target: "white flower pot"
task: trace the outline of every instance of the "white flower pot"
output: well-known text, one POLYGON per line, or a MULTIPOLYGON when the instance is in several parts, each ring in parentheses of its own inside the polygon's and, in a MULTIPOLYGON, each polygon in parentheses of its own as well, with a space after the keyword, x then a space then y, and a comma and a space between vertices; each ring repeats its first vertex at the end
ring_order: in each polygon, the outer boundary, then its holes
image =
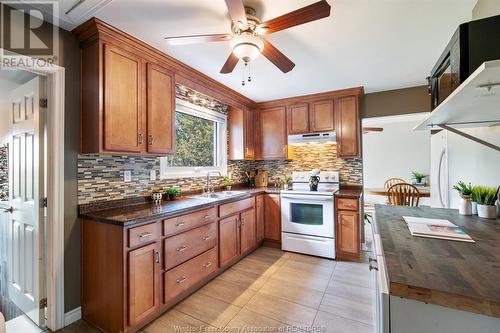
POLYGON ((472 206, 470 197, 461 197, 459 209, 459 214, 462 215, 472 215, 472 206))
POLYGON ((473 215, 477 215, 478 214, 477 209, 477 202, 471 202, 472 212, 473 215))
POLYGON ((479 217, 484 218, 491 219, 495 219, 496 217, 496 206, 490 205, 482 205, 478 204, 477 208, 479 217))

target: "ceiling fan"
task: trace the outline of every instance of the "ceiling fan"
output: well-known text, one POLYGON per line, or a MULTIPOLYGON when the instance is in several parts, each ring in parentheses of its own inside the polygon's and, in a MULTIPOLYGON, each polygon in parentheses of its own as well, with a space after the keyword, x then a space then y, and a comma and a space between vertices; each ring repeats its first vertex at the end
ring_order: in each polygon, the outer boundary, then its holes
POLYGON ((261 22, 253 8, 244 6, 243 0, 225 0, 232 21, 231 34, 214 34, 183 36, 169 37, 165 38, 168 44, 173 45, 177 45, 207 42, 212 42, 229 41, 231 46, 232 51, 219 73, 226 74, 232 72, 241 59, 246 65, 261 53, 284 73, 291 71, 296 66, 293 62, 263 37, 272 34, 272 33, 330 16, 331 7, 326 0, 320 1, 265 22, 261 22))

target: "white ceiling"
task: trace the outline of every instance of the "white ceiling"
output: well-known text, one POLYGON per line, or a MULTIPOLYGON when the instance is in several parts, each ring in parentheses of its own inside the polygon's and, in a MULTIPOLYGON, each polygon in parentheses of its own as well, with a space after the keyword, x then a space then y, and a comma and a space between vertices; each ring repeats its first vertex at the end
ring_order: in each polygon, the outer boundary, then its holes
MULTIPOLYGON (((251 62, 252 82, 241 87, 242 71, 241 61, 232 74, 219 74, 220 70, 230 51, 228 42, 172 46, 166 45, 163 37, 193 34, 222 33, 230 32, 230 21, 224 0, 104 0, 105 6, 100 7, 93 15, 118 28, 132 34, 248 97, 256 101, 262 101, 291 96, 328 91, 356 86, 364 86, 366 92, 381 91, 425 84, 425 78, 459 24, 471 19, 472 10, 477 0, 327 0, 333 9, 330 17, 273 34, 268 39, 297 65, 291 72, 284 74, 262 56, 251 62)), ((262 20, 267 20, 313 3, 318 0, 247 0, 245 4, 254 6, 262 20)))

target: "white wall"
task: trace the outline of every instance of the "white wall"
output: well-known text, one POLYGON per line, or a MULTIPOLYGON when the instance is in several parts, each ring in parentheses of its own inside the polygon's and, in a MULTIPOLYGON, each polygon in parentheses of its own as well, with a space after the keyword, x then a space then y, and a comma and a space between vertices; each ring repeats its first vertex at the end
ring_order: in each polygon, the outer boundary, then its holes
MULTIPOLYGON (((474 185, 486 185, 492 187, 496 187, 500 185, 500 152, 499 152, 448 131, 448 152, 449 180, 450 188, 460 180, 470 182, 474 185)), ((500 126, 486 128, 460 129, 460 130, 494 144, 500 145, 500 126)), ((450 190, 450 204, 451 208, 458 208, 459 202, 459 197, 456 191, 450 190)))
POLYGON ((478 1, 473 10, 472 15, 472 19, 474 20, 483 18, 496 15, 500 15, 500 0, 478 0, 478 1))

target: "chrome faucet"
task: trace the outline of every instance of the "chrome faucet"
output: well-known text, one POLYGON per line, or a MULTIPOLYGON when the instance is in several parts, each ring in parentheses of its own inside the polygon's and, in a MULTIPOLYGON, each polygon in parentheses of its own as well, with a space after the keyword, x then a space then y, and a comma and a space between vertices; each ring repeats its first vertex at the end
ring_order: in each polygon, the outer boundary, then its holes
POLYGON ((211 192, 211 188, 210 175, 213 174, 219 174, 217 175, 221 176, 223 175, 219 172, 221 171, 209 171, 208 173, 207 171, 206 188, 206 192, 209 193, 211 192))

